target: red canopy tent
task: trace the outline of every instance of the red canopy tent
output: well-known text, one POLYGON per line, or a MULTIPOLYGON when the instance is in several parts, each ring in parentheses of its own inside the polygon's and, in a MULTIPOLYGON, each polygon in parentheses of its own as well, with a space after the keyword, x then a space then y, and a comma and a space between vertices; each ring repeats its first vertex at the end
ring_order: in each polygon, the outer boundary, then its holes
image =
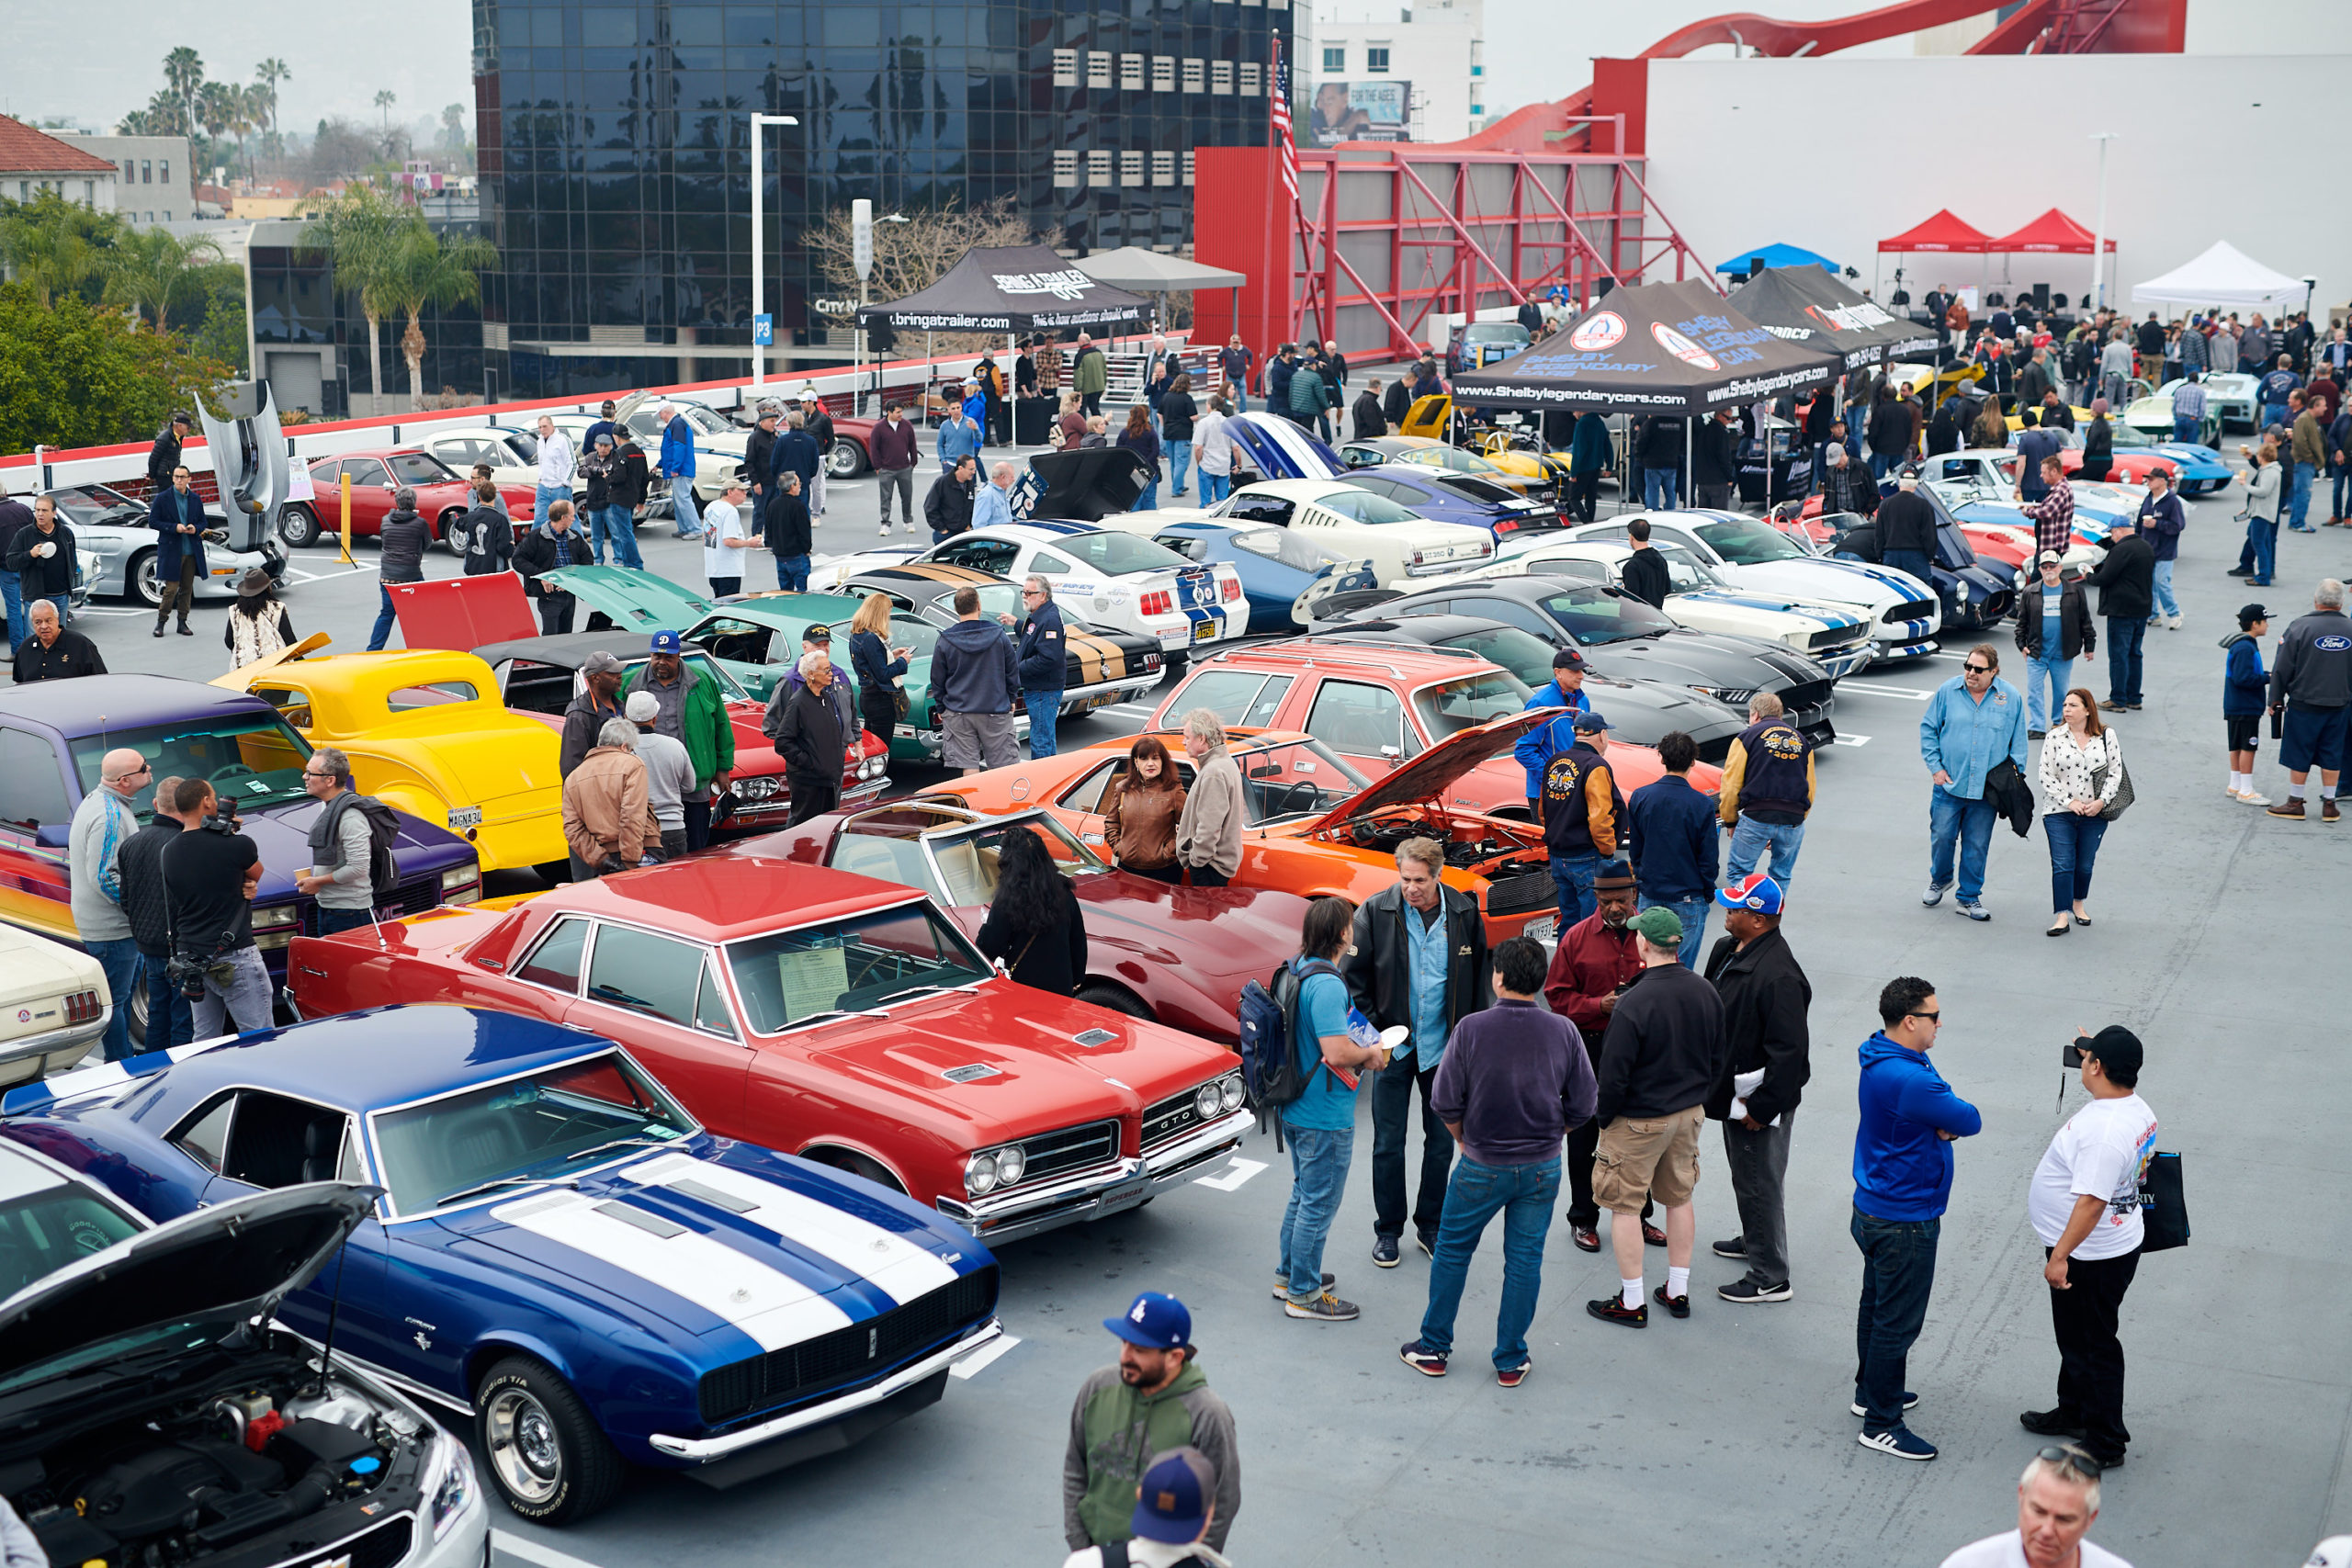
POLYGON ((1880 253, 1926 252, 1957 254, 1982 254, 1993 248, 1989 236, 1945 209, 1939 209, 1935 215, 1905 232, 1881 242, 1877 248, 1880 253))
MULTIPOLYGON (((1986 242, 1982 248, 1994 254, 2015 253, 2061 254, 2088 255, 2093 249, 2093 234, 2055 207, 2012 233, 1986 242)), ((2104 242, 2104 250, 2110 254, 2116 251, 2116 242, 2110 237, 2104 242)))

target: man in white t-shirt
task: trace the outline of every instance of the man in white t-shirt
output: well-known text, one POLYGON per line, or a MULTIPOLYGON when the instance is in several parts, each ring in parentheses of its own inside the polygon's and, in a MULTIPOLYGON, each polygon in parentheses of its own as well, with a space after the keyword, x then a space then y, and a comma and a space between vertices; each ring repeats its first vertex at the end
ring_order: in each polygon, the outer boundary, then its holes
POLYGON ((702 519, 706 573, 714 599, 741 592, 745 556, 741 553, 762 542, 750 536, 744 520, 746 488, 740 476, 728 480, 720 500, 708 507, 702 519))
POLYGON ((2034 1173, 2028 1198, 2029 1220, 2045 1247, 2053 1326, 2061 1360, 2055 1407, 2022 1413, 2020 1422, 2030 1432, 2078 1440, 2104 1469, 2122 1464, 2129 1438, 2122 1415, 2125 1361, 2118 1333, 2120 1308, 2136 1270, 2144 1228, 2138 1206, 2140 1183, 2154 1147, 2158 1119, 2135 1090, 2144 1055, 2141 1040, 2120 1025, 2075 1043, 2081 1055, 2080 1080, 2092 1100, 2059 1130, 2034 1173))
POLYGON ((2100 1484, 2095 1461, 2072 1447, 2045 1449, 2028 1465, 2018 1486, 2018 1528, 1972 1543, 1947 1556, 1940 1568, 2131 1568, 2125 1561, 2082 1538, 2099 1512, 2100 1484))

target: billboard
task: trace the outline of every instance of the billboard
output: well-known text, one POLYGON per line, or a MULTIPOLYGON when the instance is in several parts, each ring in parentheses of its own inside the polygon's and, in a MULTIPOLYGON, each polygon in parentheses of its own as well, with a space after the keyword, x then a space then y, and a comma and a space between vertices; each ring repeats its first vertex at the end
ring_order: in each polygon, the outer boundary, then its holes
POLYGON ((1409 140, 1410 82, 1385 78, 1367 81, 1319 81, 1315 89, 1308 119, 1308 144, 1326 148, 1348 141, 1398 141, 1409 140))

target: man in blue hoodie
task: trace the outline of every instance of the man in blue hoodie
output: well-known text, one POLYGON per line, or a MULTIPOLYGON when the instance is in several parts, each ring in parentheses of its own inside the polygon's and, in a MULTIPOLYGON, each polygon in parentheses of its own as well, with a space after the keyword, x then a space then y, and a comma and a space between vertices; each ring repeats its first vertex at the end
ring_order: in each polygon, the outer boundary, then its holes
POLYGON ((2027 764, 2028 706, 2021 693, 1997 676, 1997 652, 1989 642, 1972 647, 1963 660, 1963 673, 1942 684, 1932 696, 1920 724, 1920 753, 1931 778, 1931 877, 1921 904, 1934 908, 1952 884, 1955 843, 1959 852, 1957 912, 1976 921, 1991 919, 1980 902, 1996 807, 1986 788, 1986 776, 2004 760, 2013 761, 2022 775, 2027 764))
POLYGON ((1582 654, 1571 647, 1556 650, 1552 660, 1553 680, 1532 693, 1524 709, 1562 706, 1569 711, 1523 737, 1514 746, 1514 755, 1525 772, 1527 799, 1531 818, 1542 820, 1543 775, 1552 757, 1575 744, 1573 719, 1575 713, 1590 711, 1590 703, 1582 691, 1587 667, 1582 654))
POLYGON ((2272 802, 2254 789, 2253 773, 2259 740, 2260 720, 2266 708, 2268 680, 2259 648, 2259 638, 2268 633, 2268 611, 2260 603, 2245 605, 2238 614, 2238 630, 2221 641, 2226 652, 2222 705, 2230 762, 2229 795, 2246 805, 2267 807, 2272 802))
POLYGON ((1014 645, 1005 627, 981 615, 978 590, 966 585, 953 598, 958 620, 941 633, 932 659, 929 694, 943 735, 942 764, 967 774, 1016 762, 1012 711, 1018 682, 1014 645))
POLYGON ((1857 1317, 1858 1367, 1852 1413, 1863 1418, 1860 1446, 1905 1460, 1931 1461, 1939 1450, 1908 1430, 1903 1414, 1918 1401, 1905 1388, 1908 1353, 1920 1332, 1932 1286, 1941 1216, 1947 1207, 1955 1164, 1951 1143, 1982 1130, 1978 1110, 1954 1094, 1927 1056, 1940 1031, 1940 1008, 1932 984, 1917 976, 1902 976, 1888 982, 1878 999, 1883 1027, 1860 1047, 1859 1114, 1852 1165, 1856 1189, 1850 1229, 1865 1265, 1857 1317))

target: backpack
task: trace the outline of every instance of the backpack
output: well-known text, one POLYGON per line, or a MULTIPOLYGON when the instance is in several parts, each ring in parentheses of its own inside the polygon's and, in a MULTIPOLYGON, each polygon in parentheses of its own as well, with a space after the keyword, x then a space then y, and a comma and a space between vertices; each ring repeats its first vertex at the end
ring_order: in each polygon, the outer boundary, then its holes
POLYGON ((1316 974, 1339 975, 1338 968, 1328 960, 1313 960, 1298 974, 1286 962, 1270 976, 1271 988, 1252 979, 1244 986, 1238 1007, 1238 1045, 1250 1102, 1261 1117, 1296 1101, 1305 1091, 1314 1069, 1301 1069, 1297 1050, 1297 1015, 1304 977, 1316 974))
POLYGON ((347 796, 349 809, 360 812, 369 826, 368 872, 372 900, 379 905, 397 897, 401 872, 393 851, 401 831, 399 814, 376 797, 354 793, 347 796))

